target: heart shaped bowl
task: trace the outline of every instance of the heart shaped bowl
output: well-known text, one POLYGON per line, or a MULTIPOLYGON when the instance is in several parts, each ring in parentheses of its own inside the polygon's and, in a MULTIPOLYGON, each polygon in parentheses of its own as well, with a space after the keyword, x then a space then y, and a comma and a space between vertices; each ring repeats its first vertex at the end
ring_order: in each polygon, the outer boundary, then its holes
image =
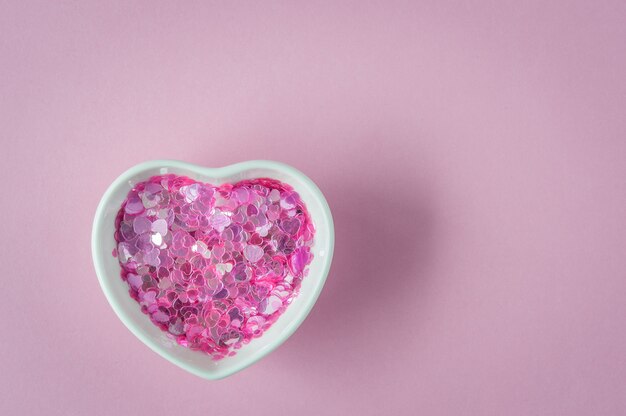
POLYGON ((270 353, 292 335, 307 316, 315 303, 324 285, 331 263, 334 245, 334 230, 332 216, 325 198, 313 181, 295 168, 274 161, 249 161, 218 168, 207 168, 178 161, 156 160, 136 165, 117 178, 105 192, 96 211, 92 233, 92 253, 95 269, 102 289, 114 311, 130 331, 155 352, 183 369, 206 379, 221 379, 243 369, 270 353), (233 356, 215 362, 206 354, 179 345, 151 322, 148 316, 141 312, 139 304, 129 296, 129 287, 120 277, 121 269, 117 259, 111 254, 116 245, 114 237, 116 215, 128 193, 134 185, 151 177, 169 173, 186 176, 195 180, 218 185, 256 178, 270 178, 279 180, 292 186, 306 205, 316 230, 312 250, 314 257, 309 266, 309 275, 303 279, 299 294, 274 324, 258 338, 245 345, 233 356))

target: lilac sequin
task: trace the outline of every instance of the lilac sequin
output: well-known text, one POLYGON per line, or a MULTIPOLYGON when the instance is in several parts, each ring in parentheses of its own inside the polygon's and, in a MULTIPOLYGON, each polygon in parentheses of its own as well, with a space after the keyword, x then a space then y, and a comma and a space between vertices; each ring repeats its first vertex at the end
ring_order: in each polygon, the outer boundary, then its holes
POLYGON ((262 335, 278 318, 297 294, 302 280, 313 257, 312 251, 314 228, 307 210, 299 196, 290 186, 273 179, 257 179, 218 186, 201 183, 186 177, 169 174, 152 178, 135 186, 129 193, 117 215, 115 237, 118 245, 113 252, 120 262, 122 279, 128 283, 130 295, 155 324, 182 345, 205 353, 217 360, 234 354, 241 346, 262 335))

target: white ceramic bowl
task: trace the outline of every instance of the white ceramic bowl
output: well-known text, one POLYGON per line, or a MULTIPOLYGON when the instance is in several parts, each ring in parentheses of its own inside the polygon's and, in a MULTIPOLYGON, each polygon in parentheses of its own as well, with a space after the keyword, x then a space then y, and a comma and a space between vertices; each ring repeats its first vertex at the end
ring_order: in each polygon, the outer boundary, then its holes
POLYGON ((128 329, 150 348, 171 362, 192 373, 207 379, 219 379, 230 375, 252 364, 274 350, 294 332, 307 316, 317 299, 324 285, 331 263, 334 245, 334 231, 332 217, 327 202, 318 187, 301 172, 285 164, 269 161, 250 161, 219 168, 206 168, 178 161, 156 160, 136 165, 117 178, 106 191, 96 211, 92 234, 92 255, 97 275, 104 293, 115 312, 128 329), (129 296, 127 284, 121 280, 118 260, 111 255, 116 245, 114 238, 116 214, 131 188, 136 184, 153 176, 167 173, 184 175, 196 180, 217 185, 228 182, 233 183, 246 179, 266 177, 280 180, 290 185, 298 192, 309 211, 316 230, 313 252, 314 258, 309 266, 309 274, 302 282, 300 293, 279 319, 260 337, 243 346, 236 355, 215 362, 207 355, 178 345, 150 321, 149 317, 141 312, 138 303, 129 296))

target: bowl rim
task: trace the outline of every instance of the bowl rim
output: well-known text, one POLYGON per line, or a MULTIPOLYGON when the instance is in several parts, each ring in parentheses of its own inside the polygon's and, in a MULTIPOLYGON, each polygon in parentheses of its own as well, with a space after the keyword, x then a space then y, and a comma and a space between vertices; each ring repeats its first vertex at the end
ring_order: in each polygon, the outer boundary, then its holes
POLYGON ((284 163, 268 160, 250 160, 216 168, 206 167, 176 160, 159 159, 143 162, 133 166, 117 177, 108 187, 100 200, 93 219, 91 242, 92 257, 96 273, 100 286, 113 310, 126 327, 140 340, 152 350, 167 360, 189 372, 206 379, 215 380, 229 376, 253 364, 276 349, 291 336, 307 317, 317 300, 323 288, 331 266, 334 248, 334 224, 329 206, 322 192, 310 178, 295 168, 284 163), (281 336, 269 341, 262 349, 253 352, 250 357, 228 368, 213 367, 202 369, 181 359, 146 334, 141 328, 137 327, 121 305, 112 289, 113 279, 104 272, 103 257, 107 254, 102 244, 101 232, 105 229, 104 212, 113 194, 120 186, 124 186, 139 174, 159 168, 171 168, 185 171, 209 178, 227 179, 243 172, 258 169, 276 170, 296 179, 320 202, 322 219, 329 234, 325 238, 327 242, 327 252, 322 259, 324 262, 310 298, 307 303, 301 305, 296 316, 292 320, 281 336))

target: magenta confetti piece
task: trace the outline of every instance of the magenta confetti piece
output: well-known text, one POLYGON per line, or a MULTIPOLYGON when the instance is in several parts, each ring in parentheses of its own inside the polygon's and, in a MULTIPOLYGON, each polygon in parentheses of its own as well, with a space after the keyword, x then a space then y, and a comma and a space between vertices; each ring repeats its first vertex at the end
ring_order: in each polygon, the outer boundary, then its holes
POLYGON ((257 179, 215 186, 198 182, 186 177, 169 174, 152 178, 135 186, 129 193, 117 214, 115 235, 117 246, 113 253, 122 268, 121 277, 129 286, 129 292, 156 326, 165 331, 181 345, 206 353, 216 360, 232 355, 243 345, 260 336, 277 320, 297 294, 312 258, 314 228, 307 210, 297 193, 288 185, 273 179, 257 179))

